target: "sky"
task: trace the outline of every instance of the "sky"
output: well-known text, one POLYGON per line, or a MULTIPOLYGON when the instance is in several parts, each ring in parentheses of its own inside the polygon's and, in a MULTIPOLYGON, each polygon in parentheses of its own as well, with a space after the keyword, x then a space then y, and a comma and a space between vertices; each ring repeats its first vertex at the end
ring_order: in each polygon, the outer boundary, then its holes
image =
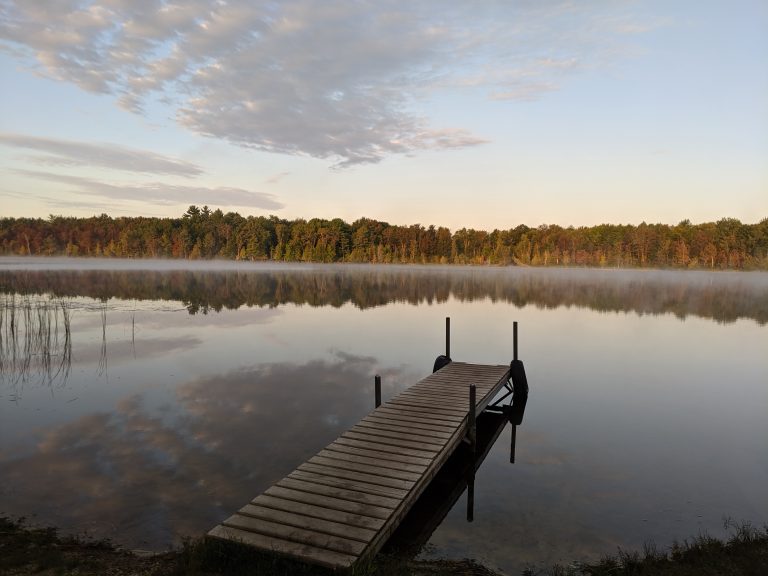
POLYGON ((179 216, 192 204, 252 215, 276 215, 282 218, 374 218, 392 223, 502 229, 522 224, 594 225, 599 223, 704 222, 731 216, 749 224, 768 217, 768 4, 765 0, 641 1, 619 0, 350 1, 161 0, 0 0, 0 216, 179 216))

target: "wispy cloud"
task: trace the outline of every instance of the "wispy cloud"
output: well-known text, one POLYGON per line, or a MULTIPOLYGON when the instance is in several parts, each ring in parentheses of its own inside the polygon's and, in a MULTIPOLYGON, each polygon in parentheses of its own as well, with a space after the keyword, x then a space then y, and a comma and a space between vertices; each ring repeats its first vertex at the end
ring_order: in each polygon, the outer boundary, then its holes
POLYGON ((92 143, 50 138, 45 138, 22 134, 0 133, 0 145, 31 150, 44 153, 40 155, 29 155, 24 158, 33 163, 51 166, 93 166, 118 170, 159 175, 169 175, 191 177, 202 174, 203 170, 195 164, 151 152, 110 143, 92 143))
POLYGON ((12 172, 31 178, 58 183, 70 187, 72 192, 113 200, 125 200, 164 205, 210 204, 220 206, 238 206, 277 210, 284 207, 273 194, 245 190, 240 188, 226 187, 208 188, 210 187, 168 184, 157 182, 139 183, 141 184, 110 183, 84 177, 51 173, 42 171, 24 170, 19 169, 12 172))
POLYGON ((648 30, 649 24, 634 20, 623 3, 558 0, 539 2, 484 2, 480 4, 449 0, 406 3, 394 0, 364 0, 360 2, 297 0, 257 4, 248 0, 193 0, 176 4, 153 1, 116 0, 89 2, 17 1, 0 10, 0 40, 8 50, 25 49, 26 60, 39 73, 75 84, 88 91, 115 95, 122 107, 139 112, 149 96, 168 100, 176 109, 176 122, 193 131, 259 150, 329 159, 338 166, 375 162, 393 154, 410 154, 421 150, 476 146, 486 141, 460 126, 432 126, 430 120, 417 112, 420 103, 447 86, 457 87, 474 77, 494 99, 532 99, 559 88, 562 76, 603 60, 624 37, 648 30))
POLYGON ((279 173, 271 176, 265 180, 266 185, 267 184, 275 184, 279 183, 282 179, 290 175, 290 172, 281 172, 279 173))

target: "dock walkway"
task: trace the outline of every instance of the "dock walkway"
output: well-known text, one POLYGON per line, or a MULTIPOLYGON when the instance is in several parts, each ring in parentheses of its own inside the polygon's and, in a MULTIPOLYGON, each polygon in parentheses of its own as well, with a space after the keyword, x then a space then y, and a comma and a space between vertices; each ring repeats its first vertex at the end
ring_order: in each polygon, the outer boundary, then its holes
POLYGON ((439 470, 467 433, 469 410, 469 386, 476 385, 476 414, 485 409, 510 376, 510 365, 483 365, 452 362, 399 394, 377 408, 337 439, 208 533, 210 537, 240 542, 250 546, 332 568, 348 568, 361 560, 370 558, 380 549, 439 470))

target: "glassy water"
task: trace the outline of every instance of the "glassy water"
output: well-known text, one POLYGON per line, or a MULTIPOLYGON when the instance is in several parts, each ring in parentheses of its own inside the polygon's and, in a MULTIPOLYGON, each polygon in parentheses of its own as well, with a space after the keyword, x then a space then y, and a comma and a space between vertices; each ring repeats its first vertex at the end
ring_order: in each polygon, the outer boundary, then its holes
POLYGON ((494 365, 511 360, 513 320, 520 322, 520 352, 531 388, 524 424, 517 430, 516 464, 509 464, 509 427, 494 446, 476 476, 474 522, 466 523, 464 494, 421 550, 422 557, 469 557, 514 574, 526 566, 585 560, 652 541, 662 547, 704 531, 722 536, 724 517, 764 524, 768 514, 768 274, 548 269, 273 265, 135 261, 0 259, 0 513, 32 517, 39 523, 108 538, 131 548, 163 550, 188 535, 199 536, 322 448, 373 408, 373 375, 382 374, 384 400, 428 374, 444 345, 444 317, 451 316, 453 359, 494 365))

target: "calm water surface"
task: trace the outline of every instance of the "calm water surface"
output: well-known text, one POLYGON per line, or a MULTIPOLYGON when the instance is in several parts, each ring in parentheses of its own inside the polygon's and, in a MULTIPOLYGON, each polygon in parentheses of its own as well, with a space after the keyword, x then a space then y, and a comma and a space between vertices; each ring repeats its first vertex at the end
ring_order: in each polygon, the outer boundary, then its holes
POLYGON ((765 523, 768 512, 768 273, 734 273, 344 266, 338 267, 135 261, 0 259, 0 512, 106 538, 131 548, 166 549, 185 536, 202 534, 338 436, 373 408, 373 375, 382 374, 385 399, 427 375, 444 345, 444 317, 452 317, 452 356, 457 360, 496 364, 510 361, 512 320, 520 322, 520 352, 532 387, 523 425, 517 429, 517 463, 509 464, 509 429, 505 430, 476 475, 474 523, 466 523, 464 494, 421 550, 422 557, 470 557, 512 574, 526 567, 588 559, 652 541, 662 547, 699 533, 724 534, 723 518, 765 523))

